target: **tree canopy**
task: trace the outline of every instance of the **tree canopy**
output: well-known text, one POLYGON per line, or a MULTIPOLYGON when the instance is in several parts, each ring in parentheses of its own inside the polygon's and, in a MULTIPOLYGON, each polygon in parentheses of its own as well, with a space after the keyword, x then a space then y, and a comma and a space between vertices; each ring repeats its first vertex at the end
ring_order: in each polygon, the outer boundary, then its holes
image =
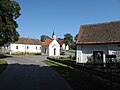
POLYGON ((69 33, 68 33, 64 35, 64 43, 70 45, 73 43, 73 36, 69 33))
POLYGON ((12 0, 0 0, 0 46, 5 45, 3 44, 10 42, 8 43, 13 42, 14 42, 18 40, 19 35, 17 31, 16 30, 16 29, 18 26, 17 22, 14 20, 17 19, 20 15, 20 8, 21 10, 20 6, 16 1, 12 0))
POLYGON ((49 36, 45 35, 41 35, 40 38, 40 39, 43 43, 47 38, 51 38, 49 36))
POLYGON ((76 36, 74 37, 75 43, 77 41, 78 35, 77 33, 76 36))
POLYGON ((63 41, 65 40, 62 38, 57 38, 57 40, 58 42, 63 41))

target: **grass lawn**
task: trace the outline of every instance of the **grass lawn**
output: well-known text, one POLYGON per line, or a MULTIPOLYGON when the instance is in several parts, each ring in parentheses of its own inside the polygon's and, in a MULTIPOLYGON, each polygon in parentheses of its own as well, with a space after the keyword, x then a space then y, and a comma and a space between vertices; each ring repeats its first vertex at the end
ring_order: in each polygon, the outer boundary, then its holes
POLYGON ((0 74, 7 68, 8 64, 8 62, 4 60, 0 60, 0 74))

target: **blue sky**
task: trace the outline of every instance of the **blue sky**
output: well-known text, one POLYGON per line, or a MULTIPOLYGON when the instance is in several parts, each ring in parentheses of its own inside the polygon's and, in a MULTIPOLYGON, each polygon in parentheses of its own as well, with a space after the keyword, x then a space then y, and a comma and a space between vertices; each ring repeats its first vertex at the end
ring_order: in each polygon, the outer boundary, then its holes
POLYGON ((15 0, 20 4, 21 8, 21 15, 17 20, 18 25, 19 23, 19 28, 17 28, 17 31, 20 33, 21 37, 39 38, 42 35, 46 35, 51 36, 53 31, 53 29, 57 37, 58 38, 63 38, 64 36, 64 34, 69 33, 74 36, 79 32, 80 25, 97 23, 113 21, 120 20, 120 0, 15 0))

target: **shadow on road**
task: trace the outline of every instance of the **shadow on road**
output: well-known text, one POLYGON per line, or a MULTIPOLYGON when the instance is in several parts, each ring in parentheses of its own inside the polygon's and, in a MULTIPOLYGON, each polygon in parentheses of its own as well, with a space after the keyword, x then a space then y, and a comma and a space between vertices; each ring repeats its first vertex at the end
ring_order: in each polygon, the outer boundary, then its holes
POLYGON ((74 90, 118 90, 120 89, 120 85, 116 85, 115 83, 111 82, 108 81, 99 77, 94 75, 94 74, 78 70, 74 69, 71 69, 67 67, 62 67, 52 66, 52 68, 53 68, 67 81, 74 90))
POLYGON ((58 74, 51 68, 47 66, 43 66, 30 64, 26 65, 27 64, 22 64, 14 63, 16 64, 12 64, 8 65, 7 69, 0 75, 0 90, 71 90, 71 89, 67 83, 58 75, 60 74, 58 74))
POLYGON ((116 86, 115 85, 104 80, 89 73, 83 72, 84 71, 79 71, 72 69, 67 68, 69 67, 52 66, 50 67, 46 66, 35 65, 31 64, 25 65, 27 64, 22 64, 14 63, 16 64, 12 64, 8 65, 7 70, 4 71, 0 76, 0 90, 70 90, 70 87, 66 85, 68 84, 63 83, 63 82, 57 73, 53 70, 54 69, 63 77, 67 80, 74 90, 116 90, 120 89, 120 87, 116 86), (52 70, 51 67, 54 68, 52 70))

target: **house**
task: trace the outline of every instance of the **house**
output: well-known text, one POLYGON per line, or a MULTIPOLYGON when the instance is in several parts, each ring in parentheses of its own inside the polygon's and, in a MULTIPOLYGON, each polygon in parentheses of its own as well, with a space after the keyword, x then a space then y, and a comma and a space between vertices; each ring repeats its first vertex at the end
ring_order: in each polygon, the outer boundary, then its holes
POLYGON ((42 55, 55 56, 59 56, 60 54, 60 46, 56 39, 56 37, 54 33, 53 31, 52 38, 48 38, 43 42, 42 43, 42 55))
POLYGON ((68 43, 65 47, 65 50, 69 50, 69 46, 68 43))
POLYGON ((65 45, 63 41, 59 41, 60 49, 61 50, 65 50, 65 45))
POLYGON ((114 22, 109 22, 96 24, 82 25, 80 27, 80 31, 79 31, 77 40, 76 45, 77 51, 76 56, 77 54, 76 61, 78 63, 84 63, 89 62, 92 58, 93 62, 99 62, 108 63, 110 62, 109 57, 114 58, 117 56, 117 60, 119 58, 120 60, 120 21, 112 21, 114 22))
POLYGON ((4 46, 4 50, 3 48, 4 53, 11 53, 9 54, 18 53, 41 53, 41 41, 39 39, 25 38, 19 38, 18 41, 10 44, 5 44, 4 46))
POLYGON ((67 45, 63 42, 65 41, 61 41, 59 42, 60 46, 60 50, 69 50, 69 45, 67 45))
POLYGON ((69 45, 67 45, 63 42, 65 41, 60 40, 62 41, 59 41, 60 46, 60 50, 69 50, 69 45))

